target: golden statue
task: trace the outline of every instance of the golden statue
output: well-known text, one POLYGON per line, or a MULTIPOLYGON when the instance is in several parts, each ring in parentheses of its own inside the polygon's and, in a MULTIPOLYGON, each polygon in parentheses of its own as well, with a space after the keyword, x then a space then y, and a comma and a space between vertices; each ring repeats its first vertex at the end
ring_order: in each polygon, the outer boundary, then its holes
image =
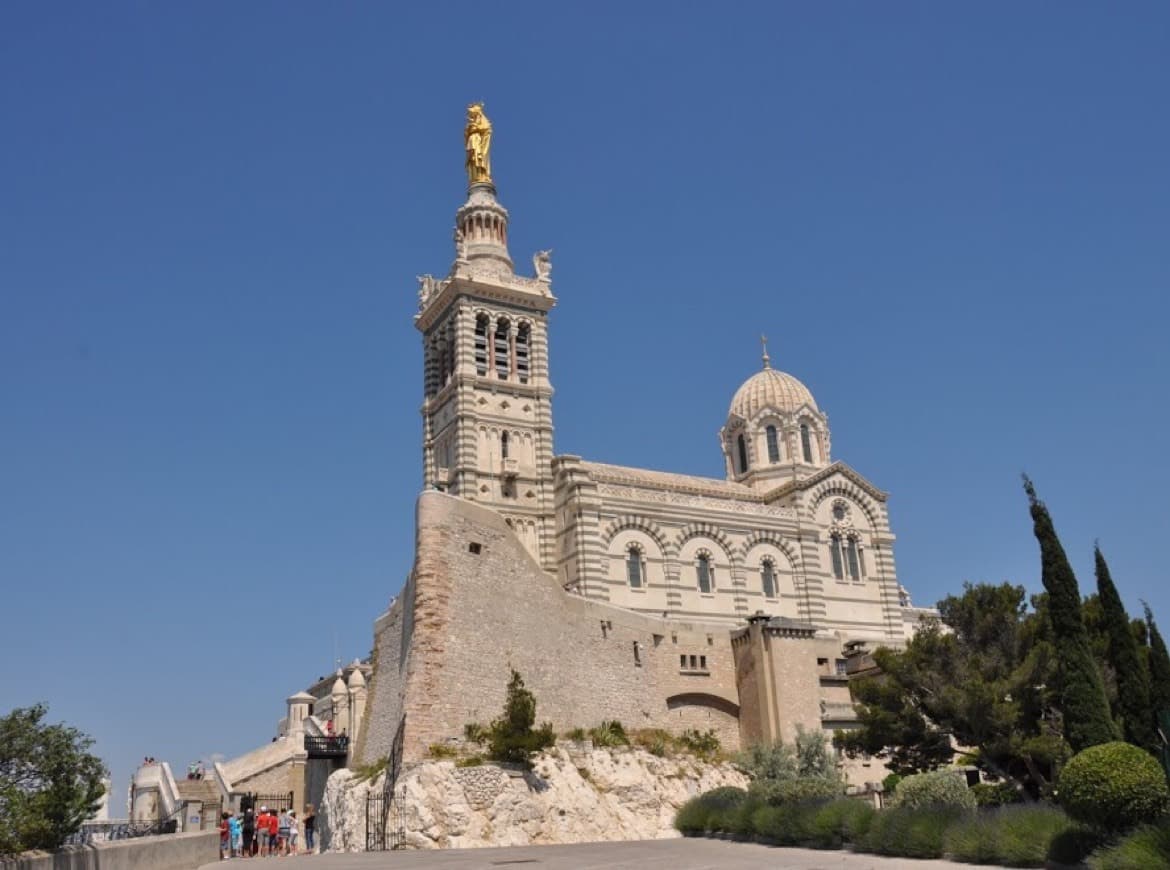
POLYGON ((489 154, 491 143, 492 125, 484 113, 482 103, 469 104, 465 134, 466 168, 470 184, 492 184, 489 154))

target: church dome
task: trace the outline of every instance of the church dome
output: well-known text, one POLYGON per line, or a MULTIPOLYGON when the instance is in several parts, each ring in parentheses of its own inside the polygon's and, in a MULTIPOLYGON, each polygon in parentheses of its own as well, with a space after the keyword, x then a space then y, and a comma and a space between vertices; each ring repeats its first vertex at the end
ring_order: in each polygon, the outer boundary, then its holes
POLYGON ((770 368, 765 361, 765 368, 745 381, 733 397, 729 410, 729 416, 736 415, 749 421, 763 408, 767 407, 782 413, 790 413, 807 404, 815 410, 817 406, 811 393, 806 386, 792 375, 770 368))

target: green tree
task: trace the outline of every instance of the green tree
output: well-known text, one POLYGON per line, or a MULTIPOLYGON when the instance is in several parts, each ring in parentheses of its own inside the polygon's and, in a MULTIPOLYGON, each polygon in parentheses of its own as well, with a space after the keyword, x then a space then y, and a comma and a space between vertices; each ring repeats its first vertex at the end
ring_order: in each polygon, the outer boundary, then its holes
POLYGON ((1155 622, 1148 604, 1143 602, 1145 618, 1149 633, 1149 666, 1151 707, 1154 715, 1156 728, 1156 717, 1160 712, 1170 710, 1170 655, 1155 622))
POLYGON ((0 854, 12 854, 31 849, 52 850, 60 847, 67 837, 79 830, 83 821, 93 815, 104 792, 102 779, 106 771, 101 760, 89 752, 94 741, 75 728, 63 724, 49 725, 43 722, 47 709, 42 704, 27 708, 17 708, 0 720, 0 854))
POLYGON ((921 628, 902 652, 881 648, 874 653, 881 673, 852 681, 851 688, 861 727, 836 733, 833 743, 850 757, 864 752, 884 758, 895 773, 907 775, 930 770, 953 762, 959 747, 965 747, 963 760, 1011 781, 1032 797, 1050 790, 1057 765, 1070 754, 1061 734, 1061 719, 1053 683, 1055 659, 1042 616, 1028 612, 1025 589, 1010 585, 965 584, 963 596, 950 596, 939 603, 940 623, 921 628))
POLYGON ((538 729, 534 729, 536 706, 535 696, 525 686, 520 674, 512 669, 503 714, 491 724, 489 742, 489 755, 493 760, 526 764, 531 753, 552 745, 555 741, 555 735, 550 723, 545 723, 538 729))
POLYGON ((1040 546, 1043 584, 1048 594, 1048 611, 1059 668, 1060 703, 1065 738, 1075 752, 1090 746, 1117 740, 1120 736, 1111 716, 1102 674, 1093 655, 1081 611, 1081 601, 1077 580, 1057 535, 1048 509, 1038 498, 1031 481, 1025 475, 1024 486, 1029 502, 1035 536, 1040 546))
POLYGON ((1098 546, 1094 550, 1098 594, 1104 618, 1104 625, 1108 639, 1107 657, 1115 676, 1117 691, 1115 711, 1121 721, 1125 740, 1149 751, 1157 749, 1151 712, 1149 676, 1128 616, 1110 574, 1108 566, 1098 546))

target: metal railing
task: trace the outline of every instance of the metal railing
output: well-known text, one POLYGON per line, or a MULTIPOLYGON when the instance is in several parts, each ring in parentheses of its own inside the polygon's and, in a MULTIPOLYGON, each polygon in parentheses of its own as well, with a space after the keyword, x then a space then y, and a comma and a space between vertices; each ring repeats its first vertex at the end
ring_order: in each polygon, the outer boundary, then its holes
POLYGON ((304 738, 304 747, 310 758, 343 758, 347 756, 349 747, 349 737, 345 735, 331 736, 318 736, 306 734, 304 738))

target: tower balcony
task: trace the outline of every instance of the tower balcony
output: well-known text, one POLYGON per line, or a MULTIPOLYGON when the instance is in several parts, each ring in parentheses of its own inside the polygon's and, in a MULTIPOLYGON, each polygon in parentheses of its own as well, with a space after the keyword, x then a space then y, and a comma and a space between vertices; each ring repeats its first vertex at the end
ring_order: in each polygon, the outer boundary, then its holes
POLYGON ((505 458, 501 460, 501 472, 504 478, 514 478, 518 476, 520 467, 519 460, 510 458, 505 458))

